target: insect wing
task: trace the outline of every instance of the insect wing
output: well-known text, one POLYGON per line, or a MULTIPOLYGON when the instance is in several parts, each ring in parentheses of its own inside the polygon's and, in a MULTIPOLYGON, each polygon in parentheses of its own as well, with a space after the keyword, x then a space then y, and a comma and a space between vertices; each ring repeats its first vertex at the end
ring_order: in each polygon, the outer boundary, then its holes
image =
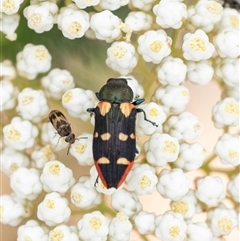
POLYGON ((136 144, 135 133, 135 122, 137 111, 132 103, 125 102, 120 104, 103 101, 98 104, 94 111, 95 113, 95 126, 93 144, 93 155, 98 173, 104 185, 108 188, 114 187, 117 188, 122 184, 131 168, 135 157, 136 144))
POLYGON ((52 124, 57 131, 58 133, 61 137, 68 136, 71 132, 71 127, 68 121, 65 116, 61 112, 57 110, 52 110, 49 115, 49 119, 52 124))

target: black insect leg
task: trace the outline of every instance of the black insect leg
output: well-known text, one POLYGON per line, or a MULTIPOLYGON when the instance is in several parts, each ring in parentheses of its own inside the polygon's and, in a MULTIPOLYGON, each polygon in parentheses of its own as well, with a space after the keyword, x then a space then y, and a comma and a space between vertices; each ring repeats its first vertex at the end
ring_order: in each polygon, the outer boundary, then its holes
POLYGON ((138 113, 142 112, 144 116, 144 120, 149 122, 153 125, 157 127, 159 126, 154 122, 153 122, 148 119, 147 119, 145 111, 142 109, 138 108, 136 109, 138 113))
POLYGON ((95 188, 98 183, 99 176, 98 175, 94 184, 94 186, 95 188))
POLYGON ((90 112, 94 112, 95 108, 89 108, 85 111, 90 112))

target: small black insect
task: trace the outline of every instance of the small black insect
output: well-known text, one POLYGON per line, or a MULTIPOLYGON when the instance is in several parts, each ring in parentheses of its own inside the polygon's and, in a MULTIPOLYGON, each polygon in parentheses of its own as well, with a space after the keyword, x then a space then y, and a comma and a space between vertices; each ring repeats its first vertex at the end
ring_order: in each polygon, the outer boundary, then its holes
POLYGON ((63 113, 57 110, 52 110, 49 114, 49 119, 53 126, 56 130, 58 134, 62 137, 66 137, 65 140, 69 145, 67 152, 67 156, 68 155, 71 144, 73 144, 77 138, 75 138, 75 134, 73 132, 72 134, 71 126, 67 119, 63 114, 63 113))

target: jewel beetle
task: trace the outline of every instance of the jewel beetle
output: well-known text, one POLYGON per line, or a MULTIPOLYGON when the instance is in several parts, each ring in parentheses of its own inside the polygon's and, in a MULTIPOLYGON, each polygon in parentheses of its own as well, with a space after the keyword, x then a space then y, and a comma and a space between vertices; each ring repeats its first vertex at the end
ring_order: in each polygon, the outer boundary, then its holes
POLYGON ((69 144, 67 152, 67 156, 68 155, 71 144, 73 144, 77 138, 75 138, 75 134, 73 132, 72 134, 71 126, 67 119, 62 112, 61 112, 57 110, 53 110, 50 112, 48 117, 53 126, 61 137, 65 137, 65 141, 69 144))
POLYGON ((99 102, 95 108, 88 108, 87 111, 94 114, 95 120, 95 124, 93 136, 93 152, 94 162, 99 176, 103 184, 107 188, 118 188, 124 181, 133 165, 136 152, 136 146, 135 125, 137 112, 138 113, 142 112, 144 116, 144 120, 149 122, 153 125, 157 126, 155 123, 147 119, 146 114, 143 109, 135 107, 145 101, 143 98, 133 101, 133 91, 127 83, 127 80, 123 78, 110 78, 104 86, 96 94, 99 102))

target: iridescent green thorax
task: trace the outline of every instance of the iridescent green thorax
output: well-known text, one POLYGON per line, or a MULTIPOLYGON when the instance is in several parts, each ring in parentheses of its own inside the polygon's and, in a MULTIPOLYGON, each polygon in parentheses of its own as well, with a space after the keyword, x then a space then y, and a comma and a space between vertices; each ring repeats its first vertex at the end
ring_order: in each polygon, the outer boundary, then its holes
POLYGON ((126 79, 121 78, 117 79, 113 78, 110 78, 107 82, 100 90, 98 94, 98 97, 100 101, 104 101, 120 103, 125 102, 131 102, 133 99, 133 93, 132 89, 128 86, 126 79))

